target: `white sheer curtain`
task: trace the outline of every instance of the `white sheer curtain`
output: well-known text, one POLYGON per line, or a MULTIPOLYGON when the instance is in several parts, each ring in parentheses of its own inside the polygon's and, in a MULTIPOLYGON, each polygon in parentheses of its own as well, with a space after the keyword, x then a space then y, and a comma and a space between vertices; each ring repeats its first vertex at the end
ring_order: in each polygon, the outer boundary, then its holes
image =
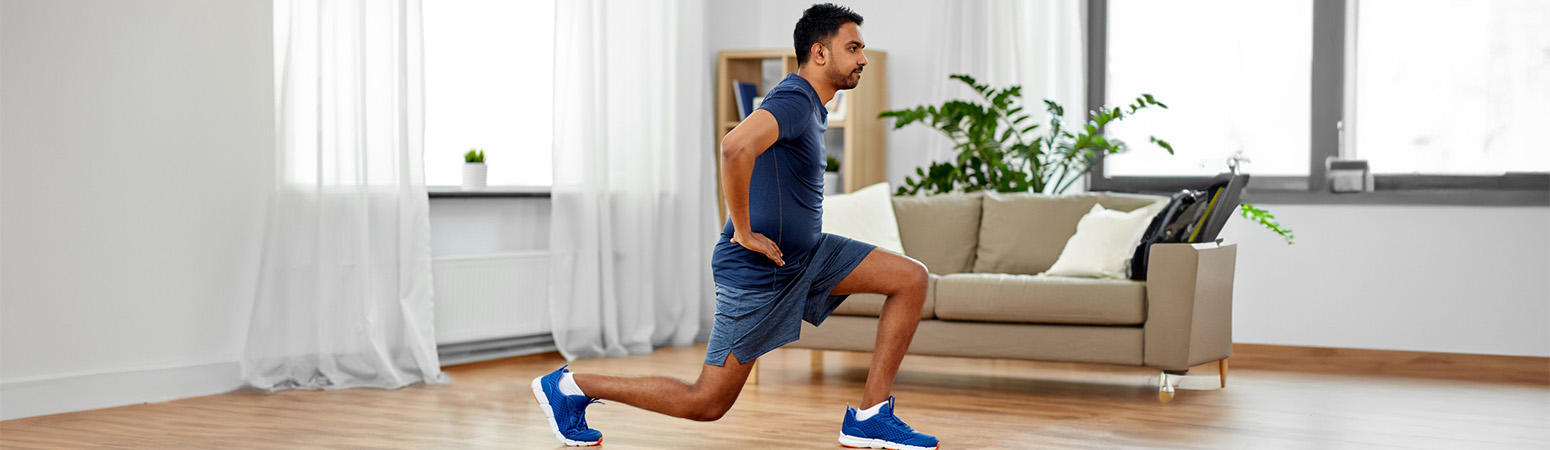
MULTIPOLYGON (((994 86, 1020 85, 1024 104, 1035 113, 1032 120, 1047 124, 1047 115, 1042 99, 1052 100, 1064 107, 1064 116, 1068 123, 1084 123, 1090 118, 1085 103, 1085 25, 1084 2, 1077 0, 991 0, 985 4, 989 8, 987 28, 988 35, 986 76, 979 79, 994 86)), ((1073 192, 1081 190, 1085 183, 1075 183, 1073 192)))
POLYGON ((245 383, 260 389, 377 387, 395 388, 422 381, 444 383, 434 341, 427 198, 421 157, 422 93, 419 0, 277 0, 275 4, 277 121, 277 178, 271 198, 262 262, 243 365, 245 383))
MULTIPOLYGON (((930 69, 931 95, 926 105, 939 105, 952 99, 974 99, 979 95, 962 83, 948 77, 957 74, 967 74, 984 83, 986 74, 987 7, 980 1, 963 2, 950 0, 942 0, 935 5, 936 11, 932 32, 937 37, 931 49, 934 60, 930 69)), ((926 156, 932 161, 951 161, 956 155, 953 142, 939 132, 913 125, 894 133, 910 132, 919 134, 927 143, 926 156)))
MULTIPOLYGON (((978 95, 958 81, 948 79, 948 75, 963 73, 996 87, 1019 84, 1024 102, 1040 122, 1046 121, 1042 99, 1048 99, 1064 105, 1067 121, 1085 121, 1085 3, 1079 0, 989 0, 969 2, 947 1, 939 4, 935 31, 937 36, 935 72, 932 105, 956 98, 974 99, 978 95)), ((935 161, 950 160, 953 156, 952 143, 938 133, 934 133, 928 156, 935 161)))
POLYGON ((714 291, 709 262, 720 225, 716 223, 714 157, 710 124, 710 53, 705 46, 706 26, 703 0, 569 0, 556 3, 554 175, 550 251, 550 310, 556 345, 567 359, 649 353, 655 346, 691 344, 713 310, 714 291))
POLYGON ((979 79, 997 86, 1016 84, 1021 85, 1023 98, 1039 110, 1043 110, 1042 99, 1052 100, 1064 106, 1068 117, 1085 120, 1085 51, 1083 2, 1078 0, 993 0, 983 3, 989 9, 986 19, 987 42, 985 75, 979 79))

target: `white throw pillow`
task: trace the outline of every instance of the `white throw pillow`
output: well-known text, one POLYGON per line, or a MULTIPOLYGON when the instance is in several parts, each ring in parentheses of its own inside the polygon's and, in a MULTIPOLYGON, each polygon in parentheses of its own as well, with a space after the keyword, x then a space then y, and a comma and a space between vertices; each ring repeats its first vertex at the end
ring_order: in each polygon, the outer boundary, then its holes
POLYGON ((890 183, 882 182, 858 190, 848 194, 834 194, 826 195, 823 200, 822 231, 875 245, 881 248, 902 254, 903 250, 896 219, 891 201, 890 183))
POLYGON ((1104 209, 1102 205, 1096 205, 1080 219, 1076 232, 1068 241, 1062 252, 1050 269, 1040 275, 1099 278, 1125 278, 1127 264, 1146 229, 1155 215, 1159 212, 1155 205, 1141 208, 1128 212, 1104 209))

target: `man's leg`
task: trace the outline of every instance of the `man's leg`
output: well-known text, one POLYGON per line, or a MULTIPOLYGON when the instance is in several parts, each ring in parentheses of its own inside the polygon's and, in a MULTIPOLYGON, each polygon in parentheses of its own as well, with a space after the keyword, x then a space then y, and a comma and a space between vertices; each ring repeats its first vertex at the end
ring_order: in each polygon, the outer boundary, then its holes
POLYGON ((736 400, 753 365, 753 361, 741 364, 730 352, 722 367, 705 364, 697 382, 690 384, 675 378, 658 376, 640 377, 625 377, 575 373, 572 378, 587 396, 600 399, 616 401, 644 409, 676 417, 700 421, 712 421, 720 419, 731 407, 736 400))
POLYGON ((860 408, 867 408, 888 400, 899 366, 918 326, 928 287, 929 275, 924 265, 906 256, 876 248, 845 278, 833 289, 832 295, 863 293, 876 293, 888 295, 879 322, 876 344, 860 408))

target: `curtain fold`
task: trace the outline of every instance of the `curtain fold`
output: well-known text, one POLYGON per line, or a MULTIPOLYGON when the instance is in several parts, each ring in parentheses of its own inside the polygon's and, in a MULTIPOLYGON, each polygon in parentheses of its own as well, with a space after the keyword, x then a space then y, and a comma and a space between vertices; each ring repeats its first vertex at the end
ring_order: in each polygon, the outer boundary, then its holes
POLYGON ((713 137, 711 133, 709 66, 704 0, 576 0, 556 3, 555 118, 549 284, 550 318, 557 347, 567 359, 649 353, 656 346, 692 344, 713 311, 714 291, 709 262, 720 224, 716 223, 713 137))
MULTIPOLYGON (((960 82, 947 77, 953 74, 968 74, 980 82, 997 87, 1020 84, 1024 103, 1040 123, 1047 120, 1042 99, 1054 100, 1065 108, 1067 121, 1083 122, 1088 118, 1085 109, 1085 2, 1077 0, 986 0, 969 2, 944 1, 938 4, 934 33, 938 38, 934 47, 933 84, 931 104, 940 104, 951 99, 977 99, 979 95, 960 82)), ((952 142, 938 133, 931 133, 926 157, 933 161, 951 161, 955 156, 952 142)))
POLYGON ((276 0, 275 5, 277 134, 275 191, 271 193, 263 256, 243 362, 244 382, 259 389, 382 387, 395 388, 418 382, 444 383, 449 380, 440 369, 434 339, 428 210, 422 156, 423 93, 418 0, 276 0))
MULTIPOLYGON (((967 74, 985 83, 988 34, 986 30, 988 8, 983 1, 962 2, 945 0, 935 3, 936 13, 932 31, 936 38, 930 52, 934 59, 930 68, 931 96, 925 104, 938 105, 953 99, 975 99, 979 95, 962 83, 948 77, 957 74, 967 74)), ((927 142, 926 158, 931 161, 952 161, 957 156, 954 147, 955 143, 939 132, 921 127, 895 131, 920 133, 919 138, 927 142)))
POLYGON ((1042 110, 1041 99, 1051 99, 1067 108, 1068 116, 1086 120, 1086 114, 1079 111, 1085 108, 1085 35, 1084 2, 1076 0, 990 0, 984 4, 989 10, 985 16, 985 30, 988 37, 983 81, 996 85, 1021 84, 1023 97, 1042 110))
MULTIPOLYGON (((1051 100, 1063 106, 1067 123, 1084 123, 1090 119, 1085 102, 1085 71, 1086 63, 1084 2, 1076 0, 990 0, 985 5, 989 8, 985 30, 989 37, 985 70, 986 76, 980 80, 995 86, 1020 85, 1025 106, 1034 111, 1033 119, 1047 124, 1048 114, 1044 112, 1043 99, 1051 100)), ((1072 192, 1080 192, 1086 183, 1074 183, 1072 192)))

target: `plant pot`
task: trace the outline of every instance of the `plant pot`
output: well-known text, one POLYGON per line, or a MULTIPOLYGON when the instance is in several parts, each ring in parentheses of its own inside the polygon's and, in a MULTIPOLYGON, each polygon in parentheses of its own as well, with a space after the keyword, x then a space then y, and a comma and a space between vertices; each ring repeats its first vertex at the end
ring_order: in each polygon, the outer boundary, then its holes
POLYGON ((463 168, 461 189, 465 191, 482 189, 487 186, 487 166, 483 163, 465 163, 463 168))
POLYGON ((838 172, 824 172, 824 194, 839 194, 845 192, 838 172))

